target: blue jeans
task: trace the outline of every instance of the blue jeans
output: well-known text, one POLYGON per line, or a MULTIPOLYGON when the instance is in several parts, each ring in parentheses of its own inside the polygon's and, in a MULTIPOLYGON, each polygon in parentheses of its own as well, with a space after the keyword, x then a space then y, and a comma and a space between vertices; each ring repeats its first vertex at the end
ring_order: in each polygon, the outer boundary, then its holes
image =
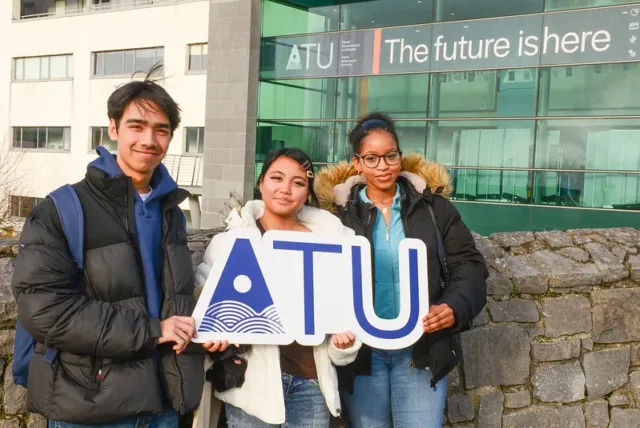
POLYGON ((343 395, 351 428, 442 428, 443 418, 446 399, 446 378, 437 383, 435 392, 430 386, 432 376, 429 370, 410 367, 411 351, 405 350, 392 351, 372 350, 372 376, 355 376, 353 394, 345 393, 343 395))
POLYGON ((162 415, 153 415, 134 417, 117 422, 93 425, 84 425, 58 421, 53 421, 51 419, 48 423, 48 428, 177 428, 179 424, 179 417, 178 413, 172 410, 168 410, 162 415))
POLYGON ((285 424, 281 425, 268 424, 255 417, 249 415, 241 409, 225 403, 228 428, 273 428, 277 427, 294 428, 328 428, 331 416, 323 395, 316 380, 300 378, 283 373, 282 379, 285 402, 285 424))

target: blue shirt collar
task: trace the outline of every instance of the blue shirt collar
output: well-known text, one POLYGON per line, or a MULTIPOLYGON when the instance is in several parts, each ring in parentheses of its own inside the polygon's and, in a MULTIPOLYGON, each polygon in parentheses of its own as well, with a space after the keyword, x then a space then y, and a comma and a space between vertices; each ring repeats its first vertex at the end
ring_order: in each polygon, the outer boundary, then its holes
MULTIPOLYGON (((392 209, 400 209, 400 187, 398 183, 396 183, 396 192, 392 203, 391 206, 392 209)), ((373 204, 373 203, 368 197, 366 193, 367 187, 366 185, 364 188, 359 191, 359 196, 360 200, 364 202, 369 204, 373 204)))

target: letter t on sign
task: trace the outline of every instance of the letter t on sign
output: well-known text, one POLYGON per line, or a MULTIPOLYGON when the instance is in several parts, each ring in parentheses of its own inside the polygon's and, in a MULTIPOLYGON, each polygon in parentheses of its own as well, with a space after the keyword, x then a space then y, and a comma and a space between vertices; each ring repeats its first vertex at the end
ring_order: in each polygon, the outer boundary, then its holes
POLYGON ((304 287, 304 301, 305 335, 315 335, 315 330, 314 292, 314 281, 313 254, 316 252, 333 253, 342 254, 342 245, 337 245, 299 242, 279 241, 273 241, 273 249, 278 250, 303 251, 304 287))

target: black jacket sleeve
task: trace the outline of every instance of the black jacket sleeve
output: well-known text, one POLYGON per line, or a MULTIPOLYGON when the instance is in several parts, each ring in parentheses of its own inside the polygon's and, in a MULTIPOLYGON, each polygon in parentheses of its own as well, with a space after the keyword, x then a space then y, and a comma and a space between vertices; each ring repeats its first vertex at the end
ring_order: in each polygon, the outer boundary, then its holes
POLYGON ((441 197, 434 197, 434 210, 437 222, 440 227, 450 272, 450 285, 443 293, 440 303, 447 303, 455 313, 456 323, 453 330, 463 331, 469 328, 471 322, 481 311, 486 303, 487 286, 486 281, 489 275, 484 257, 476 247, 474 239, 469 230, 462 220, 458 211, 450 201, 441 197))
POLYGON ((76 266, 68 249, 68 245, 53 201, 48 198, 35 208, 27 219, 21 234, 19 254, 16 259, 12 283, 12 289, 17 302, 19 320, 35 340, 50 348, 82 355, 116 359, 132 359, 153 351, 161 332, 159 320, 147 318, 145 314, 120 307, 116 304, 91 300, 83 293, 76 266))

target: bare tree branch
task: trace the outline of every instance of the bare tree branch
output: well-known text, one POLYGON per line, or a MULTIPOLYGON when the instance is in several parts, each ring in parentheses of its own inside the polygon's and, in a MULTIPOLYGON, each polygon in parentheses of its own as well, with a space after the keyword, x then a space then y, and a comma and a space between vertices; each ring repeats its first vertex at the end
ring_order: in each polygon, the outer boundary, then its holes
POLYGON ((243 199, 237 192, 233 191, 230 194, 229 198, 224 204, 223 208, 218 212, 223 220, 226 219, 233 209, 237 209, 238 211, 242 208, 243 204, 243 199))
POLYGON ((23 153, 11 152, 0 145, 0 235, 13 235, 13 227, 9 220, 12 211, 11 196, 15 196, 24 195, 24 191, 26 186, 25 174, 20 172, 18 167, 23 153))

